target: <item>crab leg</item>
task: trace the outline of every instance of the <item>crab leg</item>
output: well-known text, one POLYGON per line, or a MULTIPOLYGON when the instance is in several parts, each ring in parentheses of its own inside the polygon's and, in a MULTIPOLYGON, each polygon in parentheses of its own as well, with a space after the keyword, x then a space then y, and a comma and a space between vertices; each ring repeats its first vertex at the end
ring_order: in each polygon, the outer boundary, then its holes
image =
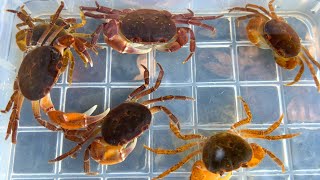
POLYGON ((84 15, 90 17, 97 19, 115 19, 115 20, 119 19, 119 15, 117 14, 96 14, 88 12, 85 12, 84 15))
POLYGON ((190 47, 190 53, 187 58, 182 62, 185 63, 191 58, 195 51, 196 44, 195 43, 195 37, 193 32, 192 29, 191 29, 187 27, 180 27, 178 28, 177 29, 177 33, 175 37, 176 38, 174 42, 169 43, 164 46, 156 46, 156 49, 160 51, 168 52, 172 52, 176 51, 186 44, 188 41, 188 37, 187 35, 189 32, 190 36, 190 44, 189 49, 190 47))
POLYGON ((74 48, 81 58, 82 59, 87 62, 89 62, 89 63, 91 67, 93 66, 93 62, 91 57, 87 50, 87 47, 91 48, 90 47, 89 41, 88 43, 85 39, 79 38, 75 38, 74 48))
POLYGON ((189 18, 194 16, 194 12, 192 10, 188 9, 186 9, 190 12, 189 13, 179 14, 174 15, 170 18, 174 19, 185 18, 189 18))
MULTIPOLYGON (((292 82, 285 84, 287 86, 293 85, 293 84, 297 83, 300 79, 304 71, 304 64, 301 59, 297 58, 298 63, 300 66, 300 68, 297 74, 292 82)), ((303 56, 302 58, 304 58, 303 56)))
POLYGON ((302 47, 302 48, 304 52, 307 56, 313 63, 315 65, 320 69, 320 63, 314 59, 308 50, 303 46, 302 47))
MULTIPOLYGON (((58 131, 62 129, 49 122, 45 120, 44 120, 41 118, 40 107, 41 106, 38 100, 36 101, 32 101, 32 110, 35 118, 38 122, 39 124, 48 129, 52 131, 58 131)), ((46 112, 46 111, 44 108, 43 110, 46 112)))
POLYGON ((192 100, 194 101, 195 99, 191 97, 184 96, 180 96, 166 95, 168 96, 163 96, 158 98, 147 100, 141 103, 143 105, 154 104, 152 103, 158 102, 162 102, 170 100, 192 100))
POLYGON ((316 85, 318 92, 320 92, 320 84, 316 74, 316 72, 313 66, 309 60, 308 58, 307 58, 303 55, 299 56, 301 57, 302 61, 304 61, 307 65, 310 71, 316 85))
POLYGON ((262 11, 266 14, 271 17, 273 17, 269 11, 264 8, 264 7, 253 4, 246 4, 245 8, 254 8, 258 9, 262 11))
POLYGON ((251 12, 256 14, 267 19, 271 19, 270 18, 263 14, 258 11, 258 10, 250 8, 236 7, 229 9, 229 12, 236 11, 238 11, 251 12))
POLYGON ((96 129, 92 129, 88 134, 88 137, 84 140, 81 142, 76 145, 78 146, 76 146, 69 151, 61 155, 54 159, 48 161, 49 163, 53 163, 57 161, 60 161, 75 153, 79 150, 81 149, 82 145, 88 141, 89 139, 93 137, 100 132, 100 128, 96 129))
POLYGON ((281 167, 283 173, 284 171, 285 173, 285 169, 284 165, 280 159, 274 154, 270 151, 265 148, 264 148, 259 145, 255 143, 250 143, 251 149, 252 147, 253 154, 252 159, 248 162, 246 164, 247 167, 254 167, 261 163, 261 162, 265 157, 266 154, 270 156, 271 159, 281 167))
POLYGON ((44 44, 43 46, 47 46, 51 44, 55 37, 64 29, 65 25, 64 25, 62 26, 61 26, 54 31, 48 38, 44 44))
POLYGON ((238 130, 239 134, 243 133, 252 134, 263 135, 267 135, 271 133, 276 129, 278 128, 281 123, 283 119, 284 115, 282 114, 279 119, 275 122, 269 127, 268 128, 267 130, 256 130, 246 129, 242 129, 238 130))
POLYGON ((4 110, 1 110, 1 113, 7 113, 11 109, 13 104, 14 104, 16 97, 17 99, 18 94, 18 90, 14 90, 14 93, 11 95, 10 99, 7 104, 4 110))
POLYGON ((28 47, 30 46, 30 42, 33 34, 33 30, 35 26, 33 23, 34 20, 29 16, 23 8, 23 6, 22 5, 20 13, 19 11, 11 10, 6 10, 9 12, 16 13, 19 18, 20 19, 24 22, 20 24, 18 24, 15 26, 19 29, 20 26, 24 25, 28 25, 30 27, 27 29, 26 42, 26 46, 28 47))
POLYGON ((89 11, 96 11, 101 13, 110 14, 108 13, 115 14, 122 14, 122 11, 120 10, 109 8, 104 6, 100 6, 97 1, 95 1, 96 7, 97 8, 93 7, 88 7, 80 6, 81 11, 82 10, 89 11))
POLYGON ((287 139, 295 137, 301 134, 301 133, 288 134, 280 135, 271 136, 265 135, 253 134, 249 133, 251 132, 245 133, 243 131, 241 136, 244 138, 257 138, 269 140, 274 140, 287 139))
POLYGON ((250 15, 241 16, 236 18, 235 23, 237 26, 238 28, 240 26, 240 22, 244 20, 249 19, 253 17, 259 17, 259 15, 253 14, 248 14, 250 15))
POLYGON ((94 34, 93 32, 91 36, 92 37, 91 44, 95 45, 97 43, 99 36, 100 35, 103 28, 105 24, 104 22, 103 24, 99 25, 95 31, 94 30, 94 34))
POLYGON ((243 119, 238 122, 234 123, 231 127, 231 129, 234 129, 245 124, 247 124, 251 122, 252 118, 252 114, 250 110, 249 105, 245 102, 243 98, 239 96, 238 98, 242 101, 243 107, 246 113, 247 117, 243 119))
POLYGON ((93 124, 92 124, 85 129, 73 130, 71 130, 63 129, 64 134, 65 138, 69 139, 70 140, 75 142, 79 142, 83 141, 90 135, 90 131, 96 127, 96 126, 100 124, 101 123, 95 123, 93 124))
POLYGON ((172 122, 168 122, 170 123, 170 128, 171 130, 177 138, 184 140, 199 139, 206 139, 206 137, 201 135, 202 134, 188 134, 184 135, 180 133, 180 128, 179 130, 178 126, 174 125, 172 122))
POLYGON ((181 161, 174 165, 170 168, 162 173, 158 176, 152 179, 153 180, 160 179, 166 176, 172 172, 178 169, 186 163, 193 157, 196 155, 201 153, 203 151, 201 150, 197 150, 193 152, 188 155, 181 160, 181 161))
POLYGON ((96 175, 99 173, 97 172, 91 172, 90 169, 91 169, 90 166, 90 153, 91 145, 89 145, 86 149, 84 155, 84 166, 83 166, 85 174, 88 175, 96 175))
POLYGON ((152 114, 154 114, 158 112, 162 111, 167 114, 170 120, 175 123, 178 128, 180 129, 180 123, 176 116, 173 114, 172 113, 169 109, 163 106, 154 106, 149 109, 152 114))
POLYGON ((315 70, 311 64, 308 59, 309 58, 314 65, 317 66, 318 69, 320 69, 320 63, 313 58, 308 50, 303 46, 302 45, 303 52, 304 50, 305 55, 301 55, 302 59, 307 63, 307 65, 309 68, 314 80, 316 85, 318 89, 318 91, 320 91, 320 87, 318 78, 317 78, 315 70), (304 56, 306 55, 307 57, 304 56))
POLYGON ((87 22, 84 14, 81 10, 80 13, 81 23, 76 24, 72 25, 73 26, 69 29, 73 30, 83 27, 86 23, 87 22))
POLYGON ((73 72, 74 70, 75 62, 74 57, 70 49, 66 49, 64 52, 63 61, 66 63, 70 62, 69 63, 69 68, 67 81, 69 85, 72 83, 73 72))
POLYGON ((190 34, 190 43, 189 47, 190 53, 188 57, 183 61, 183 64, 187 62, 192 56, 194 54, 196 45, 194 33, 192 29, 185 27, 181 27, 177 30, 179 31, 179 29, 183 29, 188 33, 190 34))
POLYGON ((35 26, 33 23, 33 19, 28 15, 20 11, 13 10, 9 9, 6 10, 6 11, 17 14, 17 17, 22 20, 25 24, 29 26, 29 28, 33 29, 35 26))
POLYGON ((183 20, 212 20, 217 19, 224 16, 225 15, 219 15, 217 16, 200 16, 188 18, 180 18, 183 20))
POLYGON ((18 98, 16 109, 16 110, 14 108, 12 109, 16 111, 16 114, 16 115, 13 122, 12 127, 12 143, 15 144, 16 144, 17 134, 18 124, 19 126, 20 114, 21 110, 24 99, 24 96, 21 94, 18 98))
POLYGON ((206 24, 202 23, 198 20, 188 19, 175 19, 174 22, 180 24, 189 24, 201 27, 209 30, 215 33, 216 31, 216 29, 212 26, 210 26, 206 24))
POLYGON ((189 143, 176 148, 177 149, 170 150, 172 149, 166 149, 156 148, 156 149, 148 147, 149 146, 144 145, 144 148, 154 153, 159 154, 175 154, 186 151, 187 150, 188 150, 193 147, 201 143, 199 142, 191 142, 193 143, 189 143))
POLYGON ((269 156, 277 165, 281 167, 283 173, 285 172, 285 168, 283 162, 273 153, 267 149, 262 147, 262 148, 267 155, 269 155, 269 156))
POLYGON ((163 78, 164 72, 162 66, 158 63, 156 64, 159 66, 160 70, 159 74, 156 81, 155 85, 149 89, 144 91, 137 95, 132 97, 133 99, 137 100, 143 97, 144 96, 145 96, 152 93, 153 92, 160 86, 162 78, 163 78))
POLYGON ((54 25, 56 22, 56 21, 58 18, 61 12, 64 7, 64 3, 65 2, 61 1, 61 5, 59 7, 56 12, 51 19, 50 24, 50 25, 44 32, 39 39, 37 43, 37 46, 41 46, 43 42, 54 26, 54 25))
POLYGON ((127 101, 131 100, 133 96, 134 97, 137 94, 144 90, 149 84, 149 71, 145 66, 141 64, 141 65, 144 69, 144 84, 137 88, 128 96, 127 101))
POLYGON ((10 117, 9 123, 8 124, 7 131, 6 135, 5 140, 8 139, 8 138, 11 133, 12 139, 12 143, 15 144, 16 144, 17 129, 18 127, 20 117, 20 113, 22 105, 24 100, 24 96, 22 95, 20 91, 18 91, 18 93, 15 98, 14 101, 11 114, 10 117))
POLYGON ((273 2, 276 0, 270 0, 268 4, 270 12, 271 12, 271 17, 274 19, 278 19, 277 14, 276 16, 275 10, 273 4, 273 2))

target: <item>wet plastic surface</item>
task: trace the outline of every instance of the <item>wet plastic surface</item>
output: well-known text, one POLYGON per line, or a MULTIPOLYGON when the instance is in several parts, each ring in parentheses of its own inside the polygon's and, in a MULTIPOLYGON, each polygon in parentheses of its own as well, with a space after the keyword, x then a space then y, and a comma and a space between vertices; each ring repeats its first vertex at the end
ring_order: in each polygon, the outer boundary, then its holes
MULTIPOLYGON (((234 21, 239 14, 226 14, 223 18, 206 22, 210 24, 214 24, 218 32, 214 38, 204 29, 191 26, 194 30, 197 44, 196 53, 188 63, 181 64, 189 52, 189 45, 174 53, 153 52, 146 55, 136 55, 120 54, 114 51, 99 39, 99 44, 103 47, 97 56, 93 54, 94 68, 85 68, 77 55, 73 81, 70 87, 66 81, 67 71, 51 92, 55 108, 65 111, 83 112, 94 105, 99 105, 94 114, 102 113, 108 107, 112 108, 124 101, 130 92, 143 83, 139 64, 146 64, 150 71, 152 85, 159 71, 155 67, 155 61, 163 66, 165 74, 160 89, 146 99, 170 94, 196 97, 196 102, 182 102, 177 101, 157 103, 168 107, 180 119, 183 131, 187 133, 194 132, 209 135, 215 132, 228 129, 231 124, 243 118, 241 103, 236 97, 241 96, 248 102, 253 114, 252 128, 257 129, 266 128, 284 112, 284 122, 275 133, 291 133, 302 132, 300 136, 287 140, 273 142, 260 140, 252 140, 274 152, 285 163, 286 173, 282 174, 280 169, 268 156, 258 167, 251 169, 240 169, 233 173, 232 179, 295 179, 320 179, 320 160, 318 156, 320 145, 320 95, 316 90, 311 76, 307 68, 298 85, 289 87, 284 85, 293 79, 298 69, 289 72, 276 65, 270 50, 265 50, 252 46, 246 38, 245 23, 237 27, 234 21)), ((38 125, 33 116, 30 102, 26 100, 22 110, 17 145, 11 145, 10 140, 4 141, 6 127, 10 114, 0 114, 0 163, 0 179, 89 179, 128 180, 149 179, 160 173, 179 161, 186 153, 172 156, 166 155, 156 155, 143 149, 143 143, 152 147, 174 148, 185 143, 177 139, 168 129, 168 119, 165 114, 159 113, 154 116, 151 129, 147 131, 139 139, 135 150, 123 163, 111 166, 102 166, 91 160, 91 169, 100 173, 94 177, 89 177, 83 174, 83 148, 75 160, 70 158, 58 163, 48 165, 47 161, 70 149, 77 144, 64 139, 62 133, 51 132, 38 125)), ((34 17, 46 17, 54 12, 60 2, 55 0, 13 1, 0 1, 1 12, 0 43, 0 92, 1 96, 0 105, 1 109, 5 106, 12 92, 12 84, 23 55, 17 48, 14 40, 16 31, 15 24, 21 21, 11 13, 4 12, 4 9, 16 9, 24 3, 27 10, 34 17)), ((275 3, 277 12, 286 19, 299 34, 303 44, 312 50, 312 55, 319 61, 319 44, 320 12, 315 9, 320 2, 314 0, 302 1, 298 0, 290 2, 277 0, 275 3)), ((102 5, 118 8, 151 8, 165 9, 178 13, 185 12, 189 8, 202 15, 215 15, 227 12, 228 7, 243 6, 248 2, 261 5, 266 7, 268 1, 246 0, 237 1, 211 0, 152 1, 142 0, 134 1, 116 0, 114 1, 97 1, 102 5)), ((65 17, 79 17, 79 11, 77 7, 81 5, 94 6, 94 1, 75 0, 65 2, 66 6, 62 14, 65 17)), ((190 170, 198 156, 165 179, 188 179, 190 170)), ((83 32, 93 32, 101 21, 89 20, 83 32)))

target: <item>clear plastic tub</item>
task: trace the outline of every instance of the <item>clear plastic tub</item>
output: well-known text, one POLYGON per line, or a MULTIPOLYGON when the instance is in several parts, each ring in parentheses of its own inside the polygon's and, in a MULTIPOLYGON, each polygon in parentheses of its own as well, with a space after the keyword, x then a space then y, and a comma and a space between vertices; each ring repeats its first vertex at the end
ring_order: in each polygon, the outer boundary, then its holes
MULTIPOLYGON (((148 98, 171 94, 192 96, 196 98, 195 102, 174 101, 161 103, 169 108, 181 120, 183 132, 195 132, 209 135, 215 132, 228 129, 231 124, 244 117, 238 96, 242 96, 250 105, 254 119, 249 127, 259 129, 267 127, 283 113, 286 117, 276 133, 292 133, 299 132, 303 134, 293 139, 272 142, 261 140, 253 140, 275 153, 285 163, 286 173, 281 173, 281 169, 267 156, 258 167, 251 169, 241 168, 233 173, 232 179, 320 179, 320 160, 318 156, 320 145, 320 95, 317 91, 308 69, 298 84, 289 87, 284 85, 292 80, 298 70, 286 71, 276 65, 270 50, 263 50, 253 46, 246 38, 244 23, 237 27, 234 19, 243 13, 225 14, 224 18, 206 22, 217 27, 217 35, 213 38, 203 29, 191 26, 195 32, 197 45, 196 52, 191 61, 185 64, 181 63, 188 54, 188 45, 175 53, 153 52, 143 56, 123 54, 114 51, 100 40, 99 44, 104 47, 97 56, 92 54, 94 61, 94 68, 85 68, 77 56, 72 86, 66 83, 66 72, 52 90, 53 101, 56 108, 65 111, 83 112, 94 105, 99 105, 94 114, 102 113, 104 109, 114 107, 125 100, 130 91, 142 84, 139 74, 138 64, 147 63, 150 70, 152 85, 158 72, 154 67, 154 59, 163 66, 165 74, 161 87, 148 98)), ((50 164, 46 162, 77 145, 63 138, 62 133, 52 132, 38 125, 33 116, 30 101, 25 101, 21 114, 17 145, 12 145, 10 140, 4 140, 10 113, 0 115, 0 165, 0 179, 123 179, 150 179, 179 161, 186 153, 175 155, 156 155, 145 150, 143 146, 174 148, 185 143, 173 136, 168 129, 168 119, 162 112, 154 116, 152 128, 139 138, 137 148, 123 163, 111 166, 100 166, 91 159, 91 169, 101 173, 91 178, 83 173, 83 148, 76 159, 68 158, 58 163, 50 164)), ((15 37, 17 31, 15 24, 21 21, 14 14, 6 12, 5 9, 17 9, 24 4, 27 11, 34 17, 47 17, 53 13, 60 4, 60 0, 1 0, 0 5, 1 9, 0 20, 0 89, 1 93, 0 106, 3 110, 12 93, 13 81, 24 54, 16 48, 15 37)), ((315 57, 319 61, 320 23, 320 0, 275 0, 276 12, 287 20, 299 34, 303 44, 307 46, 315 57)), ((146 8, 167 9, 174 13, 187 12, 188 7, 198 15, 213 15, 227 13, 227 9, 236 6, 243 6, 248 2, 267 7, 267 0, 175 0, 115 0, 113 1, 97 1, 102 5, 114 8, 146 8)), ((79 17, 79 5, 94 6, 94 1, 76 0, 68 0, 62 13, 64 17, 79 17)), ((197 157, 170 175, 167 179, 188 179, 192 163, 200 157, 197 157)), ((88 19, 84 32, 92 32, 101 21, 88 19)))

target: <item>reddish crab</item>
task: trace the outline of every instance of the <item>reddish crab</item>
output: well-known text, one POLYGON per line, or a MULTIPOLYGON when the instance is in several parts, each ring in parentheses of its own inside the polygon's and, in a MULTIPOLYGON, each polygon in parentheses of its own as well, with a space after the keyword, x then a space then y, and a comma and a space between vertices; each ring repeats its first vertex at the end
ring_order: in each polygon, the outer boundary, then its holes
MULTIPOLYGON (((32 102, 32 109, 35 117, 39 123, 47 128, 55 131, 61 129, 42 119, 40 115, 40 109, 49 114, 53 112, 59 113, 63 116, 51 116, 51 120, 58 122, 65 117, 71 123, 78 123, 72 120, 79 116, 86 120, 79 127, 85 127, 91 123, 95 123, 95 119, 101 117, 99 116, 93 117, 80 114, 81 113, 63 113, 55 110, 50 97, 50 91, 52 87, 56 82, 65 69, 68 64, 69 57, 66 49, 73 46, 76 42, 76 38, 69 34, 63 35, 57 38, 56 36, 64 29, 65 25, 57 27, 55 24, 64 5, 62 1, 60 6, 52 17, 50 22, 37 42, 35 46, 29 47, 30 35, 27 36, 29 40, 26 40, 27 53, 23 60, 14 83, 14 91, 5 109, 0 111, 2 113, 6 113, 12 109, 10 119, 7 130, 6 140, 12 132, 12 143, 16 144, 16 139, 18 124, 20 116, 20 112, 25 97, 32 102), (51 29, 55 30, 50 34, 51 29)), ((32 18, 27 15, 23 9, 21 12, 15 12, 30 28, 32 31, 32 18)), ((62 129, 66 127, 61 125, 62 129)), ((101 116, 105 116, 104 112, 101 116)), ((13 12, 15 11, 9 10, 9 11, 13 12)))
MULTIPOLYGON (((20 7, 20 11, 12 10, 6 10, 9 12, 16 13, 18 18, 20 18, 23 22, 16 25, 16 26, 19 31, 16 35, 16 42, 20 50, 27 52, 33 48, 33 46, 38 46, 45 42, 48 42, 47 39, 52 33, 60 29, 58 33, 52 38, 50 45, 54 45, 53 44, 57 38, 64 36, 69 35, 73 36, 74 41, 71 45, 86 65, 88 62, 91 66, 93 65, 92 60, 88 52, 87 51, 87 47, 97 53, 95 45, 92 45, 83 38, 90 37, 89 34, 76 33, 75 30, 82 27, 86 24, 86 20, 83 12, 80 12, 81 22, 77 24, 75 18, 69 18, 65 19, 59 16, 59 14, 64 7, 64 3, 62 1, 57 13, 51 16, 51 23, 47 22, 43 19, 30 17, 24 9, 24 5, 20 7), (25 26, 28 26, 28 28, 20 29, 25 26), (64 26, 63 30, 60 26, 64 26)), ((64 50, 63 58, 66 59, 64 63, 68 63, 70 61, 68 81, 70 84, 72 81, 72 77, 74 66, 74 59, 71 50, 68 48, 64 50)), ((62 67, 65 68, 66 66, 62 67)))
POLYGON ((90 172, 90 160, 89 162, 90 155, 98 164, 111 165, 119 163, 125 160, 128 155, 133 151, 136 145, 137 139, 144 131, 148 130, 152 119, 152 114, 162 111, 168 115, 171 123, 176 125, 178 129, 180 127, 178 119, 172 114, 170 110, 163 106, 154 106, 150 108, 146 107, 148 105, 157 102, 177 99, 178 100, 193 100, 193 98, 182 96, 176 96, 168 95, 138 103, 137 101, 143 97, 157 90, 161 83, 161 80, 164 74, 163 70, 160 64, 158 64, 160 71, 155 85, 149 89, 145 90, 149 83, 149 72, 147 68, 142 65, 145 70, 144 73, 144 77, 145 83, 133 91, 125 102, 112 109, 107 115, 99 120, 86 131, 78 130, 80 131, 74 130, 73 133, 76 137, 84 140, 78 143, 78 145, 69 151, 54 159, 48 162, 54 162, 62 160, 67 157, 76 153, 89 139, 94 138, 90 145, 86 148, 84 158, 84 170, 86 174, 91 175, 98 174, 95 172, 90 172))
POLYGON ((189 13, 172 15, 170 12, 164 10, 144 9, 133 10, 131 9, 117 10, 102 6, 101 6, 96 2, 96 7, 86 7, 80 6, 81 10, 86 11, 85 15, 92 18, 109 20, 108 22, 100 25, 93 36, 92 45, 97 42, 99 34, 103 31, 104 39, 107 44, 120 53, 143 54, 150 52, 154 48, 160 51, 169 52, 173 52, 178 50, 188 42, 188 34, 190 34, 190 54, 184 61, 185 64, 191 57, 194 54, 196 45, 195 42, 195 37, 192 29, 185 27, 176 27, 176 24, 189 24, 199 26, 207 29, 215 33, 215 28, 211 26, 202 23, 201 20, 212 20, 223 16, 194 16, 194 13, 188 9, 189 13), (93 11, 98 12, 99 14, 90 13, 93 11))
POLYGON ((271 49, 275 57, 275 60, 278 65, 286 69, 290 70, 294 68, 299 65, 300 67, 299 71, 292 82, 291 82, 286 85, 291 85, 299 81, 304 71, 304 63, 306 63, 311 73, 318 90, 320 92, 320 84, 316 74, 316 72, 311 62, 315 65, 320 69, 320 64, 312 56, 307 49, 307 48, 302 45, 299 37, 295 30, 282 18, 277 16, 274 9, 273 4, 275 0, 271 0, 268 5, 269 7, 269 11, 263 7, 253 4, 248 4, 244 7, 235 7, 230 9, 229 12, 234 11, 241 11, 254 13, 244 16, 236 18, 238 22, 246 19, 250 19, 246 28, 247 32, 248 38, 252 43, 258 47, 265 49, 271 49), (262 11, 263 13, 259 12, 258 10, 262 11))
POLYGON ((244 139, 251 138, 257 138, 269 140, 278 140, 292 138, 299 135, 301 133, 278 135, 273 136, 269 134, 279 127, 283 118, 283 115, 266 130, 235 129, 251 122, 252 116, 248 105, 240 96, 247 117, 232 125, 230 130, 217 133, 209 137, 205 137, 199 134, 192 134, 184 135, 180 134, 180 130, 174 124, 170 122, 170 128, 175 135, 177 137, 184 140, 198 139, 198 141, 186 144, 173 150, 163 149, 155 149, 145 146, 145 148, 157 154, 176 154, 187 150, 198 145, 200 146, 200 148, 192 152, 172 167, 153 179, 161 179, 182 166, 192 158, 198 154, 202 154, 202 160, 197 161, 192 167, 191 180, 195 180, 230 179, 232 171, 241 167, 250 168, 259 165, 266 155, 270 156, 274 162, 280 166, 283 172, 285 172, 285 168, 281 160, 270 151, 255 143, 249 143, 244 139), (221 177, 225 172, 229 172, 225 177, 221 177))

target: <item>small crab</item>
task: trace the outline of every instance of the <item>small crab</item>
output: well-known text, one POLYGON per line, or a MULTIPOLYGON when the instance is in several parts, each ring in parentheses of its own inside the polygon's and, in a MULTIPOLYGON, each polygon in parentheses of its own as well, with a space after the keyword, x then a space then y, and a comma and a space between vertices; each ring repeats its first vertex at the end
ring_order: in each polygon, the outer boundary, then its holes
POLYGON ((170 122, 170 128, 175 135, 177 137, 184 140, 198 139, 198 141, 186 144, 173 150, 161 149, 155 149, 145 146, 145 148, 157 154, 176 154, 187 150, 198 145, 200 146, 200 148, 192 152, 176 164, 155 178, 153 179, 160 179, 179 168, 193 157, 202 153, 202 160, 197 161, 192 168, 191 180, 208 180, 213 178, 218 179, 226 172, 230 172, 223 178, 229 179, 232 171, 241 167, 248 168, 255 167, 264 159, 265 155, 269 155, 272 159, 275 162, 280 166, 283 172, 285 172, 285 168, 282 162, 275 154, 255 143, 249 143, 244 139, 251 138, 257 138, 269 140, 276 140, 292 138, 299 135, 299 133, 294 134, 276 135, 275 136, 269 135, 271 133, 280 125, 283 118, 283 115, 266 130, 238 129, 236 128, 251 122, 252 116, 248 104, 240 97, 243 104, 243 107, 246 113, 247 117, 236 123, 231 126, 230 130, 217 133, 209 137, 205 137, 199 134, 190 134, 184 135, 180 134, 180 131, 177 126, 170 122))
POLYGON ((107 7, 101 6, 96 2, 96 7, 86 7, 80 6, 81 10, 85 11, 85 15, 92 18, 109 20, 108 22, 100 25, 96 30, 93 36, 92 45, 97 42, 99 34, 103 31, 104 39, 107 44, 120 53, 143 54, 150 52, 154 48, 160 51, 169 52, 173 52, 178 50, 188 42, 188 34, 190 34, 190 55, 182 62, 186 63, 191 57, 194 54, 196 45, 195 42, 195 37, 192 29, 188 27, 176 27, 176 24, 189 24, 202 27, 215 33, 215 28, 201 22, 203 20, 212 20, 223 16, 194 16, 194 13, 188 9, 189 13, 172 15, 170 12, 164 10, 144 9, 133 10, 129 9, 118 10, 107 7), (100 13, 98 14, 91 13, 92 11, 100 13))
MULTIPOLYGON (((75 18, 69 18, 65 19, 59 16, 60 13, 64 6, 62 1, 60 6, 55 14, 50 17, 50 23, 40 18, 34 18, 30 17, 24 9, 24 5, 20 7, 20 11, 12 10, 6 10, 9 12, 16 13, 18 18, 20 18, 23 22, 16 25, 17 29, 19 30, 16 35, 16 42, 20 50, 26 52, 34 48, 34 46, 39 46, 48 41, 48 37, 53 33, 59 29, 58 34, 54 35, 51 41, 50 45, 54 45, 53 44, 57 38, 64 36, 69 35, 73 36, 74 41, 71 45, 86 65, 89 63, 93 67, 92 59, 87 51, 87 47, 92 50, 97 54, 96 45, 92 45, 88 42, 84 38, 90 37, 90 34, 76 33, 75 30, 82 27, 86 24, 86 20, 83 12, 80 12, 81 22, 77 24, 75 18), (23 29, 20 28, 26 26, 28 27, 23 29), (64 28, 60 29, 62 25, 64 28)), ((74 66, 74 58, 71 50, 68 48, 64 50, 63 58, 70 60, 69 72, 68 81, 70 85, 72 81, 72 77, 74 66)), ((68 61, 64 62, 68 64, 68 61)))
MULTIPOLYGON (((149 89, 145 90, 149 83, 149 71, 145 66, 141 65, 144 69, 144 84, 133 91, 125 102, 112 109, 107 115, 99 120, 95 121, 95 125, 91 126, 87 132, 81 131, 75 138, 85 139, 79 143, 74 148, 49 162, 54 162, 62 160, 67 157, 76 153, 89 139, 94 138, 93 142, 86 148, 84 158, 84 170, 86 174, 91 175, 98 174, 95 172, 90 172, 90 160, 89 162, 90 155, 98 164, 111 165, 119 163, 125 160, 128 155, 133 151, 136 145, 137 139, 144 131, 148 130, 152 119, 152 114, 162 111, 167 114, 170 119, 170 122, 176 125, 178 129, 180 127, 178 119, 173 115, 169 109, 163 106, 155 106, 148 108, 147 105, 160 101, 175 100, 194 100, 193 98, 184 96, 177 96, 169 95, 156 98, 139 103, 137 101, 143 97, 152 93, 157 90, 161 83, 164 72, 160 64, 157 64, 160 69, 155 85, 149 89)), ((49 116, 54 116, 58 112, 49 112, 49 116)), ((77 130, 73 130, 73 134, 77 134, 77 130)))
POLYGON ((242 16, 237 18, 237 22, 247 19, 250 19, 247 25, 246 29, 249 40, 256 46, 260 48, 267 49, 271 49, 274 55, 276 63, 283 68, 291 70, 299 65, 300 67, 299 71, 295 77, 293 81, 285 85, 291 85, 299 81, 304 71, 304 63, 306 63, 311 73, 317 87, 318 91, 320 91, 320 86, 319 81, 316 75, 316 72, 311 62, 315 65, 320 69, 320 64, 312 56, 307 49, 307 48, 302 45, 299 37, 295 30, 282 18, 277 16, 274 9, 273 4, 275 0, 271 0, 268 5, 269 7, 269 11, 263 7, 253 4, 248 4, 244 7, 235 7, 230 9, 229 12, 234 11, 241 11, 254 13, 248 15, 242 16), (259 12, 258 10, 262 11, 263 13, 259 12))
MULTIPOLYGON (((57 81, 66 68, 70 57, 67 49, 74 45, 76 41, 76 38, 69 34, 62 35, 56 39, 56 36, 64 29, 65 25, 57 27, 56 28, 55 23, 59 16, 64 4, 63 1, 51 19, 51 21, 37 42, 35 46, 30 46, 26 43, 27 53, 22 62, 18 71, 18 74, 14 82, 14 91, 4 110, 1 110, 1 113, 6 113, 12 110, 7 130, 6 139, 12 134, 12 143, 16 144, 17 129, 20 116, 20 112, 23 104, 24 98, 26 98, 31 101, 34 116, 39 123, 43 126, 54 131, 60 130, 62 129, 42 119, 41 118, 40 109, 47 113, 51 111, 55 111, 50 95, 50 91, 52 87, 57 81), (50 34, 51 29, 55 30, 50 34)), ((94 116, 86 116, 79 113, 65 113, 64 117, 69 119, 73 123, 72 118, 80 116, 85 119, 87 123, 95 120, 94 116)), ((15 12, 24 22, 28 24, 32 31, 32 20, 23 10, 20 12, 15 12)), ((51 117, 56 119, 50 119, 58 122, 60 117, 51 117)), ((31 42, 29 38, 26 42, 31 42)))

